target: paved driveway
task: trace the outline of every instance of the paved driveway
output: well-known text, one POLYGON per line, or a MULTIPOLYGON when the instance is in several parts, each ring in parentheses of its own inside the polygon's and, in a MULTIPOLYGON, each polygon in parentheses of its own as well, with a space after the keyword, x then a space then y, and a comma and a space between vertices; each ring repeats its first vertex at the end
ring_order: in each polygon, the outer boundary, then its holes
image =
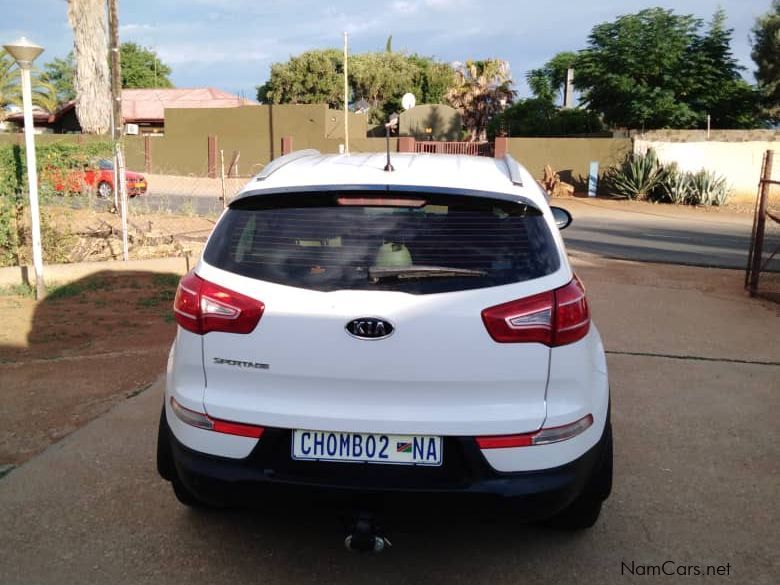
MULTIPOLYGON (((387 531, 395 547, 379 556, 358 556, 344 551, 336 512, 304 501, 264 502, 253 512, 197 513, 177 505, 168 485, 156 476, 153 457, 157 417, 161 402, 161 384, 123 403, 0 480, 0 584, 138 583, 532 583, 536 582, 595 583, 651 582, 655 564, 674 572, 712 564, 728 575, 689 579, 693 582, 776 584, 780 579, 777 546, 779 456, 777 414, 780 403, 780 349, 776 343, 779 319, 776 306, 741 296, 739 273, 612 263, 582 258, 578 262, 608 347, 616 444, 616 482, 597 527, 579 535, 526 526, 490 510, 441 504, 425 511, 401 510, 388 519, 387 531)), ((681 578, 666 577, 667 582, 689 582, 681 578)))

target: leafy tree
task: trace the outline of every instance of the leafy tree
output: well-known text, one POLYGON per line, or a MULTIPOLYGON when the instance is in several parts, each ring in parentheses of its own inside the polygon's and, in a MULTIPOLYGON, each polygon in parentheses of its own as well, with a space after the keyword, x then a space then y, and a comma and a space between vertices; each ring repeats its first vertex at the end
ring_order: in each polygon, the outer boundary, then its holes
POLYGON ((451 105, 460 111, 465 126, 470 135, 470 141, 484 140, 487 138, 487 126, 491 119, 502 110, 504 104, 511 102, 517 93, 512 89, 512 82, 507 62, 498 59, 478 60, 480 61, 469 60, 455 70, 455 83, 448 93, 447 98, 451 105))
POLYGON ((120 45, 120 53, 122 84, 122 88, 172 88, 173 84, 168 77, 172 72, 171 68, 160 60, 155 51, 140 46, 132 42, 125 42, 120 45))
POLYGON ((497 135, 506 134, 510 136, 559 136, 589 134, 601 132, 605 130, 599 116, 594 112, 579 108, 562 109, 556 106, 546 97, 538 97, 518 101, 493 119, 488 126, 488 136, 493 137, 497 135))
POLYGON ((548 101, 553 102, 559 96, 562 98, 565 87, 567 71, 573 64, 577 57, 577 53, 571 51, 558 53, 541 68, 531 70, 527 73, 526 78, 530 88, 535 97, 544 99, 548 101))
POLYGON ((271 66, 270 78, 265 84, 257 88, 258 102, 278 104, 286 103, 295 104, 325 103, 334 108, 343 102, 343 55, 338 49, 309 50, 283 63, 276 63, 271 66))
POLYGON ((59 103, 63 103, 75 99, 76 96, 74 86, 75 61, 73 52, 71 50, 65 58, 55 58, 50 62, 46 63, 43 70, 42 79, 53 86, 59 103))
POLYGON ((575 86, 581 90, 584 101, 589 109, 602 113, 605 121, 612 126, 653 128, 672 127, 702 127, 706 122, 706 115, 710 112, 716 125, 749 126, 755 123, 753 94, 739 75, 739 69, 730 51, 731 29, 726 29, 723 13, 716 13, 706 34, 700 34, 703 23, 691 15, 679 15, 661 8, 650 8, 594 27, 589 37, 589 46, 578 54, 575 64, 575 86))
MULTIPOLYGON (((403 93, 413 92, 422 103, 442 103, 445 95, 453 83, 454 73, 451 67, 427 57, 387 51, 351 54, 349 64, 349 84, 351 92, 351 101, 364 100, 370 104, 370 121, 377 123, 386 120, 390 113, 400 110, 403 93)), ((307 51, 285 62, 272 65, 269 80, 257 88, 257 99, 264 103, 326 103, 335 109, 343 106, 343 53, 337 49, 307 51)))
POLYGON ((755 74, 762 100, 762 104, 768 116, 775 122, 780 121, 780 0, 773 0, 772 7, 768 13, 758 18, 753 29, 753 48, 751 56, 757 67, 755 74))
POLYGON ((407 92, 414 89, 416 79, 420 70, 415 62, 402 53, 373 52, 355 55, 350 61, 349 71, 351 88, 356 99, 364 99, 371 105, 370 120, 375 123, 385 121, 390 114, 401 109, 401 97, 407 92))
POLYGON ((449 64, 439 62, 429 57, 412 54, 408 58, 418 69, 414 79, 413 88, 409 90, 419 99, 421 104, 437 104, 444 103, 448 92, 455 82, 455 72, 449 64))
POLYGON ((706 34, 696 39, 691 46, 691 60, 688 66, 693 68, 691 75, 691 89, 689 102, 693 110, 697 112, 701 119, 697 122, 700 126, 706 123, 706 114, 711 115, 712 124, 718 127, 753 127, 759 124, 758 116, 757 96, 753 89, 741 76, 741 72, 744 68, 739 66, 731 51, 731 41, 733 30, 726 28, 725 12, 719 8, 714 14, 706 34))

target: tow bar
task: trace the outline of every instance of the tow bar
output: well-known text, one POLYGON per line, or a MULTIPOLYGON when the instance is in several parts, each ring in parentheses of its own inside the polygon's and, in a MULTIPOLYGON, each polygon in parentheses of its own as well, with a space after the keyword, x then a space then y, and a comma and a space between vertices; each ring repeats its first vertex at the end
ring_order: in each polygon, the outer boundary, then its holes
POLYGON ((365 511, 358 511, 353 513, 352 521, 348 528, 344 544, 347 549, 352 552, 368 552, 379 553, 392 546, 391 542, 385 537, 381 535, 374 516, 371 512, 365 511))

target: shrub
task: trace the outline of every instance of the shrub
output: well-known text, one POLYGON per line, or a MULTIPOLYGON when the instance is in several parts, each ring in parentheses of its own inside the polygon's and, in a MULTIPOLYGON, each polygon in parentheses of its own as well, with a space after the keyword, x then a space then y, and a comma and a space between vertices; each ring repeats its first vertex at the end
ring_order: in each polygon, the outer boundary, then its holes
POLYGON ((664 169, 657 159, 655 152, 651 149, 645 154, 629 154, 623 162, 617 167, 613 167, 607 171, 605 178, 612 191, 629 199, 645 200, 656 198, 664 179, 664 169))
MULTIPOLYGON (((5 266, 23 263, 29 258, 30 237, 25 214, 28 202, 25 151, 20 145, 2 144, 0 148, 0 266, 5 266)), ((99 158, 109 156, 113 150, 110 142, 92 142, 81 144, 63 141, 37 145, 36 151, 39 173, 40 193, 42 197, 55 193, 57 180, 73 170, 87 168, 99 158)), ((68 234, 59 233, 52 227, 48 217, 42 214, 41 225, 44 254, 48 261, 63 260, 63 237, 67 240, 68 234)))

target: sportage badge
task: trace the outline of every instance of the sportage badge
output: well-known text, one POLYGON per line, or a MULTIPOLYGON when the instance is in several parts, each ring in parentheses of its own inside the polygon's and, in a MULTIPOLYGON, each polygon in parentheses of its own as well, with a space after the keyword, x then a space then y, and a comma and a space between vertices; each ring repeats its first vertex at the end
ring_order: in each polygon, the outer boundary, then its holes
POLYGON ((360 318, 351 321, 345 326, 346 331, 352 336, 361 339, 366 339, 373 340, 385 338, 391 335, 394 331, 393 325, 387 321, 375 318, 360 318))

